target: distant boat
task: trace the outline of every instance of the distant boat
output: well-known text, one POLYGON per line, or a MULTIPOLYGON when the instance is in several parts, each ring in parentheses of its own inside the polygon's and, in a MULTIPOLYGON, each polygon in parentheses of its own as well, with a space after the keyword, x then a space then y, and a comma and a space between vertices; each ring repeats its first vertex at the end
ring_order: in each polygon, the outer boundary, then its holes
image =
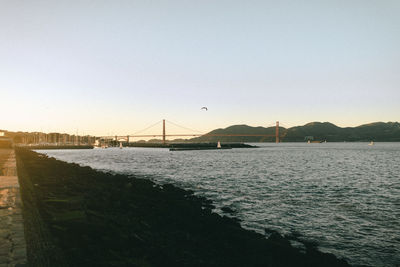
POLYGON ((309 139, 307 143, 310 144, 311 142, 309 139))
POLYGON ((219 142, 218 140, 217 148, 221 148, 220 140, 219 142))
POLYGON ((372 146, 374 145, 374 142, 372 141, 367 145, 372 146))
POLYGON ((121 141, 120 144, 119 148, 122 149, 123 148, 122 143, 121 141))

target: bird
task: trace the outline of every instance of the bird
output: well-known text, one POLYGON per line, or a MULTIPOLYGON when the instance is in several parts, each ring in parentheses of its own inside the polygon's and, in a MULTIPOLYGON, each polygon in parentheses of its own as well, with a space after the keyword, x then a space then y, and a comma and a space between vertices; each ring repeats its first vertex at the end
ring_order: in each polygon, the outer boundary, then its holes
POLYGON ((203 109, 207 111, 208 111, 208 108, 206 107, 202 107, 201 110, 203 110, 203 109))

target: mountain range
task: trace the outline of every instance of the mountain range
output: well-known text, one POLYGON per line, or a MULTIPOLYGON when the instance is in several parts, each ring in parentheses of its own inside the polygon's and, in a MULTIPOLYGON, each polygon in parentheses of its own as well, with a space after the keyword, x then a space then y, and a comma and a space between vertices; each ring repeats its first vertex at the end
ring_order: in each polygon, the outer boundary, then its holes
MULTIPOLYGON (((355 127, 340 127, 328 122, 312 122, 301 126, 297 126, 289 128, 279 127, 280 142, 302 142, 310 140, 316 142, 320 141, 335 142, 340 142, 347 141, 351 142, 358 141, 372 141, 395 142, 400 141, 400 123, 396 122, 378 122, 362 125, 355 127)), ((199 137, 193 138, 189 141, 196 142, 203 142, 207 141, 212 142, 275 142, 275 127, 254 127, 246 125, 234 125, 223 129, 217 129, 210 132, 206 135, 199 137), (216 136, 218 135, 271 135, 269 136, 216 136)))

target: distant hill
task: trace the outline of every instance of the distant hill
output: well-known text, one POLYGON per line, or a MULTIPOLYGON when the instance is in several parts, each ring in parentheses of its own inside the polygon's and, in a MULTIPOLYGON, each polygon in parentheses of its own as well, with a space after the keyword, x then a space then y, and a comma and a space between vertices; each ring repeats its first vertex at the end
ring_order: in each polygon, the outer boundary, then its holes
MULTIPOLYGON (((275 127, 270 127, 266 128, 262 127, 253 127, 246 125, 235 125, 222 129, 217 129, 212 131, 207 134, 212 135, 218 135, 220 134, 225 135, 230 134, 235 135, 244 135, 248 134, 255 135, 273 135, 270 137, 248 136, 203 136, 190 139, 190 141, 199 142, 209 141, 210 142, 215 142, 219 141, 224 142, 271 142, 275 140, 275 127)), ((280 126, 280 131, 286 131, 286 129, 280 126)))
MULTIPOLYGON (((356 127, 348 127, 342 128, 328 122, 312 122, 305 125, 293 127, 288 129, 280 127, 281 142, 303 142, 308 140, 317 141, 339 142, 348 141, 384 141, 389 142, 400 141, 400 123, 396 122, 379 122, 367 124, 356 127)), ((275 127, 253 127, 245 125, 236 125, 221 129, 217 129, 207 133, 210 135, 216 135, 220 134, 225 135, 243 135, 247 134, 252 135, 275 135, 275 127)), ((224 142, 275 142, 275 136, 266 137, 250 136, 200 136, 189 141, 202 142, 206 141, 213 142, 219 141, 224 142)))

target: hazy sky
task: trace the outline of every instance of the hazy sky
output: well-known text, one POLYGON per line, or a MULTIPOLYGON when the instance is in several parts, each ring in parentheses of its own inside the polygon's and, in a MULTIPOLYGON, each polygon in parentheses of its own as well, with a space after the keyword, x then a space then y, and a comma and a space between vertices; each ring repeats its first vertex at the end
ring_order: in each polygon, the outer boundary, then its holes
MULTIPOLYGON (((301 125, 311 121, 329 121, 341 126, 352 126, 375 121, 400 121, 400 1, 369 0, 317 1, 234 1, 197 1, 133 1, 97 1, 44 1, 0 0, 0 129, 95 134, 130 134, 164 118, 182 125, 202 131, 237 124, 268 126, 278 119, 285 126, 301 125), (203 106, 208 106, 208 111, 199 110, 203 106)), ((152 132, 161 132, 160 126, 152 132)))

